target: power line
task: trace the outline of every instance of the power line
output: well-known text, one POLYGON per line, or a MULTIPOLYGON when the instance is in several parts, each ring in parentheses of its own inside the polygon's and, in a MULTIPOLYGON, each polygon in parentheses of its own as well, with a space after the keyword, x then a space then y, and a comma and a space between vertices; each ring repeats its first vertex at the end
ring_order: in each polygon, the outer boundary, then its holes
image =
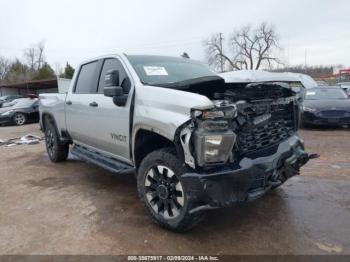
MULTIPOLYGON (((172 40, 160 42, 148 43, 141 45, 128 45, 128 50, 131 46, 132 49, 154 48, 169 47, 182 45, 195 44, 199 43, 199 39, 204 39, 204 37, 200 37, 199 36, 195 37, 189 38, 187 40, 183 39, 184 40, 172 40)), ((57 48, 46 48, 46 51, 55 52, 75 51, 79 50, 86 51, 96 51, 112 49, 117 49, 124 48, 126 47, 121 47, 111 46, 109 47, 79 47, 57 48)), ((5 50, 22 51, 26 48, 12 47, 0 47, 0 50, 5 50)))

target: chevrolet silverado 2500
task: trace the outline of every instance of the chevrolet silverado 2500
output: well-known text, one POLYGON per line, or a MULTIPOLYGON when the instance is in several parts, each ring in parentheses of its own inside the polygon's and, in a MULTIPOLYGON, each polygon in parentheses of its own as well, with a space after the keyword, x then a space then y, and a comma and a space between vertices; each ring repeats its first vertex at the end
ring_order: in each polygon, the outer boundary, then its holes
POLYGON ((179 231, 189 230, 203 219, 206 210, 228 206, 237 202, 255 199, 264 193, 283 184, 289 178, 298 174, 301 166, 314 156, 305 153, 303 141, 297 134, 299 103, 293 91, 280 85, 271 83, 260 83, 236 85, 227 83, 203 64, 189 59, 160 56, 128 55, 122 54, 101 57, 84 62, 77 69, 68 92, 64 94, 40 94, 40 125, 45 134, 47 153, 52 162, 66 161, 70 149, 73 155, 116 173, 136 173, 138 194, 151 218, 160 225, 170 230, 179 231))

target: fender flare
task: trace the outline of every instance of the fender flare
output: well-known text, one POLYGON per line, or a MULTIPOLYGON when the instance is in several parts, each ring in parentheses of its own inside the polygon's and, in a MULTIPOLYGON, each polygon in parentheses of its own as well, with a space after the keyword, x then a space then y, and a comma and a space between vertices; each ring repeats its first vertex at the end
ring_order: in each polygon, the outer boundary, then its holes
POLYGON ((45 132, 45 119, 43 118, 49 117, 51 121, 52 121, 58 135, 61 142, 66 142, 70 143, 72 141, 68 138, 63 137, 61 132, 58 129, 56 121, 53 115, 49 112, 48 112, 45 111, 40 114, 40 126, 42 131, 45 132))

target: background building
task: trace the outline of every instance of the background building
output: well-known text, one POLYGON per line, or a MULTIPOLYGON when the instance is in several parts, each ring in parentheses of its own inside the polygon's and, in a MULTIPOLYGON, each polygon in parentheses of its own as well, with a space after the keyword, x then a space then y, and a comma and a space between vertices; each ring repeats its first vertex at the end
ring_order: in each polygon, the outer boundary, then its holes
POLYGON ((11 84, 0 84, 0 96, 11 95, 23 95, 32 94, 49 93, 53 93, 58 92, 63 93, 67 91, 71 80, 62 78, 58 78, 56 79, 34 80, 19 83, 11 84))

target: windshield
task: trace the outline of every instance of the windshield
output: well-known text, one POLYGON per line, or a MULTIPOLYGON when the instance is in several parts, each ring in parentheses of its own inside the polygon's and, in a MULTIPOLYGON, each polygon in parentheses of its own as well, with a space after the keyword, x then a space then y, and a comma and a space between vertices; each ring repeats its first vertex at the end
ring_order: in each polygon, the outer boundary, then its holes
POLYGON ((341 89, 334 88, 330 89, 324 88, 321 88, 317 89, 310 89, 306 91, 305 98, 307 100, 317 100, 338 99, 346 99, 348 98, 345 92, 341 89))
POLYGON ((173 57, 158 56, 131 55, 127 57, 138 75, 142 83, 150 85, 160 86, 184 81, 197 78, 218 76, 210 70, 205 64, 189 59, 173 57))

